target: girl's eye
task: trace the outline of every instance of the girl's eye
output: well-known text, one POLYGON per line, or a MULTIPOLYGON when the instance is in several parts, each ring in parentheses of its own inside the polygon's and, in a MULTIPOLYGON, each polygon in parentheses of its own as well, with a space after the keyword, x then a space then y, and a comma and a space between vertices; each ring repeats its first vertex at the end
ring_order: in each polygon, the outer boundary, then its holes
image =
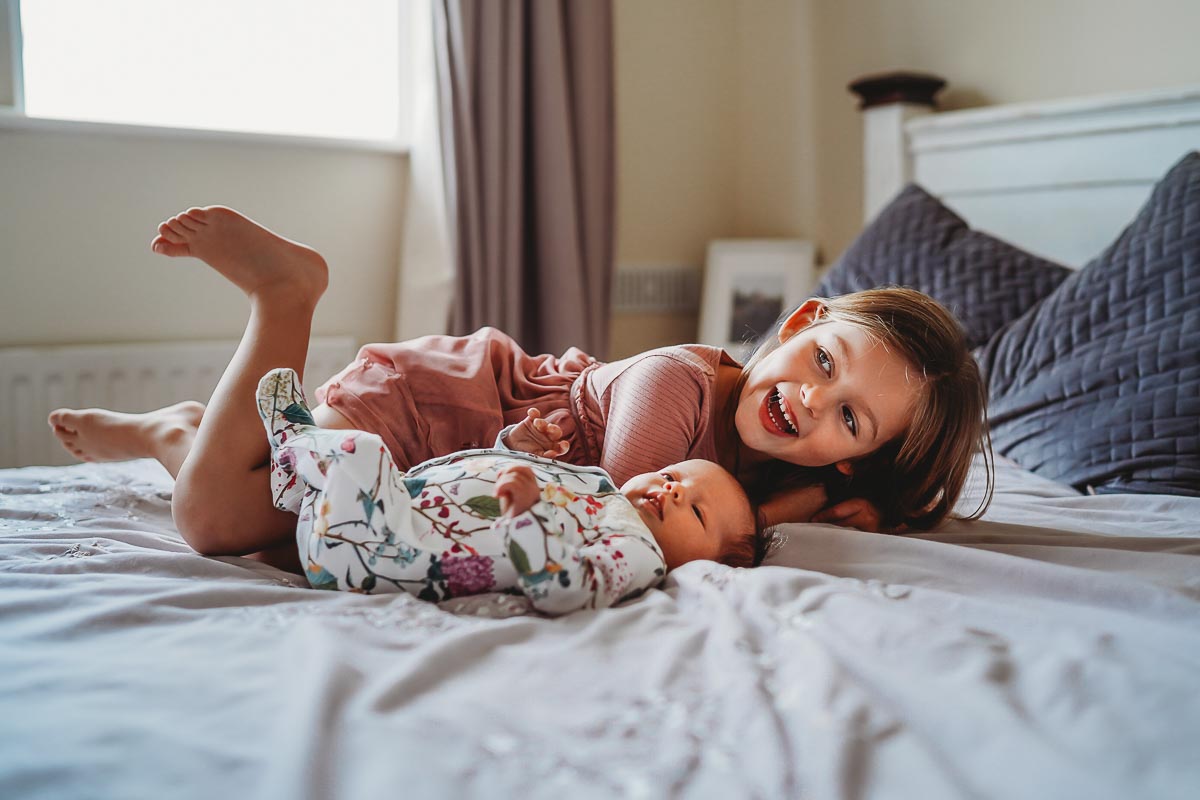
POLYGON ((832 374, 833 364, 828 352, 822 347, 818 347, 816 356, 820 368, 829 376, 832 374))
POLYGON ((669 481, 674 481, 674 478, 672 474, 667 472, 663 472, 659 474, 666 480, 669 481))
POLYGON ((703 524, 704 520, 698 506, 694 505, 692 507, 695 514, 699 521, 703 524))
POLYGON ((857 436, 857 424, 852 410, 847 406, 843 406, 843 419, 847 427, 853 436, 857 436))

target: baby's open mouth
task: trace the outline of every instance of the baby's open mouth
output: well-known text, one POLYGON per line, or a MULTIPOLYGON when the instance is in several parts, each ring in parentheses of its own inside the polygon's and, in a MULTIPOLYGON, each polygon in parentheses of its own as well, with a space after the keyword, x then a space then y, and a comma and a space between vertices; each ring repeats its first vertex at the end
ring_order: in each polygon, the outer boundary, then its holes
POLYGON ((792 436, 798 436, 799 432, 777 386, 768 396, 766 402, 767 413, 772 423, 781 433, 792 436))
POLYGON ((643 506, 648 508, 659 520, 663 520, 663 509, 660 495, 652 496, 648 494, 643 496, 643 506))

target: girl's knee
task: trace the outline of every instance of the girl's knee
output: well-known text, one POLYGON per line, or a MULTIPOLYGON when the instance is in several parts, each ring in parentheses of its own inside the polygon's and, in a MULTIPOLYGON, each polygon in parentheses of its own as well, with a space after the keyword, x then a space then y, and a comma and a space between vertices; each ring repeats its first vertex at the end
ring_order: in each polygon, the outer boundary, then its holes
POLYGON ((269 471, 265 469, 246 471, 224 470, 212 465, 198 465, 186 461, 177 478, 172 499, 172 513, 178 530, 186 542, 198 552, 207 555, 242 555, 260 550, 291 538, 297 517, 274 507, 269 471))
POLYGON ((172 500, 172 513, 176 527, 185 542, 201 555, 233 555, 231 544, 227 539, 228 528, 216 519, 215 515, 186 502, 180 502, 177 497, 172 500))
POLYGON ((193 477, 181 472, 172 495, 172 515, 177 529, 187 544, 202 555, 233 555, 240 554, 234 534, 239 530, 238 521, 230 517, 231 505, 226 497, 224 503, 217 493, 211 491, 193 477))

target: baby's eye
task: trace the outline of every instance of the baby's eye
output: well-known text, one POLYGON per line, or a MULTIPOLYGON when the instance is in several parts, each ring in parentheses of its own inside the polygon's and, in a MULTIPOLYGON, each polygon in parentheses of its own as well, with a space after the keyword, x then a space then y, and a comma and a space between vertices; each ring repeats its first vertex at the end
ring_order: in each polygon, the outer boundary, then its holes
POLYGON ((846 425, 852 435, 857 436, 857 424, 853 413, 849 406, 843 406, 843 418, 846 425))
POLYGON ((818 347, 816 357, 820 368, 825 372, 827 376, 832 374, 833 367, 833 363, 827 351, 822 347, 818 347))
POLYGON ((704 520, 699 508, 697 505, 693 505, 692 507, 695 514, 699 521, 703 524, 704 520))
POLYGON ((667 472, 663 472, 659 475, 668 481, 673 481, 674 477, 672 473, 667 472))

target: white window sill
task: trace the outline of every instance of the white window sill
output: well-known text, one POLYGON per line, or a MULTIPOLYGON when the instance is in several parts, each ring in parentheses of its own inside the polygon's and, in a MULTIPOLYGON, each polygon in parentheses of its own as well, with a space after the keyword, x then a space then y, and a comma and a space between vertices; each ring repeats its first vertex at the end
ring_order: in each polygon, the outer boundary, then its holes
POLYGON ((55 133, 140 137, 249 144, 275 147, 280 146, 403 154, 408 152, 408 145, 398 140, 364 140, 183 128, 164 127, 30 117, 10 107, 0 107, 0 129, 55 133))

